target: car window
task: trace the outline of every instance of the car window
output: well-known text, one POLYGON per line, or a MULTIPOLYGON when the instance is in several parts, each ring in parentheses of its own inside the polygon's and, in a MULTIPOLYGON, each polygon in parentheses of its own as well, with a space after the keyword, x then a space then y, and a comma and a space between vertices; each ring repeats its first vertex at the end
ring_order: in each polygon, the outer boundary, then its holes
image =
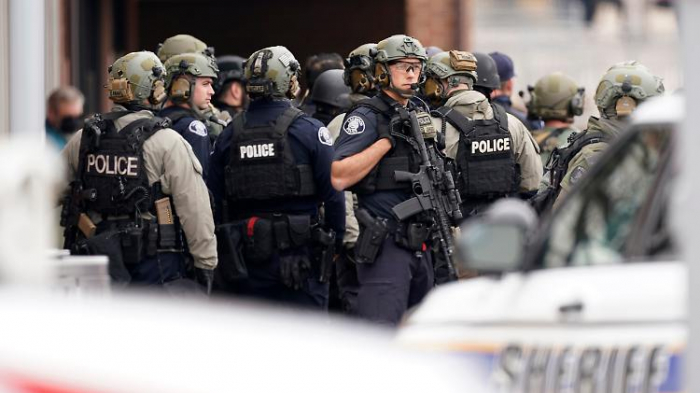
POLYGON ((543 254, 545 267, 574 266, 617 263, 622 261, 625 244, 634 228, 635 219, 649 196, 664 153, 669 146, 670 126, 640 126, 631 134, 618 141, 619 150, 614 154, 607 156, 605 162, 601 161, 599 170, 592 170, 591 175, 581 186, 558 210, 553 218, 543 254))

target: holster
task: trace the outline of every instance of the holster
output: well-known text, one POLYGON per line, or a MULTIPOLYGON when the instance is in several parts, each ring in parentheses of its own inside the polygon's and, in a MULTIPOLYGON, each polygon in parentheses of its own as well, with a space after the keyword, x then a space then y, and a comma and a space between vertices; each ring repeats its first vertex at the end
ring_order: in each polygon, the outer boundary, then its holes
POLYGON ((216 274, 221 276, 225 282, 229 283, 247 279, 248 273, 243 256, 243 232, 244 221, 237 222, 216 226, 217 248, 219 264, 216 270, 216 274))
POLYGON ((358 263, 365 263, 369 264, 374 262, 389 232, 388 224, 386 219, 372 217, 366 209, 356 209, 355 214, 359 224, 360 232, 355 247, 355 261, 358 263))
POLYGON ((319 269, 319 282, 328 282, 332 276, 335 250, 335 243, 336 239, 335 232, 332 230, 325 231, 321 226, 316 226, 311 230, 312 252, 313 259, 319 269))
POLYGON ((76 242, 71 252, 72 254, 83 255, 103 255, 107 256, 109 261, 108 268, 109 274, 113 282, 123 284, 131 282, 131 276, 126 266, 122 246, 122 231, 115 229, 102 232, 88 239, 82 239, 76 242))
POLYGON ((426 223, 420 222, 411 222, 407 223, 403 223, 399 225, 394 235, 395 242, 400 246, 411 251, 426 251, 426 246, 425 242, 428 240, 431 233, 431 226, 426 223))

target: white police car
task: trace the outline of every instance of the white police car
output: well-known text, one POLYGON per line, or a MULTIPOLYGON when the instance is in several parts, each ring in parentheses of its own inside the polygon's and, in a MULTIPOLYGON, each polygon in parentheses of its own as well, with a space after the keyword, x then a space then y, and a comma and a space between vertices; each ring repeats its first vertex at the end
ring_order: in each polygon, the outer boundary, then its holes
POLYGON ((524 202, 503 200, 482 218, 473 220, 464 227, 460 244, 465 260, 462 267, 485 273, 479 277, 436 288, 406 320, 398 334, 398 340, 408 345, 452 352, 477 360, 480 366, 477 372, 498 392, 682 392, 681 370, 687 334, 687 268, 677 258, 667 219, 667 211, 675 167, 671 152, 676 126, 683 116, 684 100, 677 95, 651 100, 636 110, 631 128, 611 145, 586 177, 582 178, 558 210, 538 224, 533 212, 524 202))

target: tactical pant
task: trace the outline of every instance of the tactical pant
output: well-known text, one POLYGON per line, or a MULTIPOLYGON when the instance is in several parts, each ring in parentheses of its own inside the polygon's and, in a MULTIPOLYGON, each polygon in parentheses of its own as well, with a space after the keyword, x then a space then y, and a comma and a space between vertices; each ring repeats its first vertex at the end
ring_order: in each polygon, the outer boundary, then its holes
POLYGON ((359 316, 375 322, 393 325, 399 324, 405 311, 419 303, 433 286, 434 278, 432 262, 429 252, 419 252, 417 257, 416 252, 405 249, 396 244, 393 236, 389 236, 384 242, 374 263, 357 265, 357 272, 359 287, 355 313, 359 316))
POLYGON ((279 253, 274 253, 271 259, 265 262, 247 263, 248 273, 248 279, 229 285, 228 289, 235 294, 250 297, 307 308, 322 310, 328 310, 329 287, 327 283, 322 283, 318 281, 319 273, 317 266, 312 266, 300 290, 294 290, 283 283, 281 273, 280 256, 305 254, 309 254, 309 247, 298 247, 279 253))
POLYGON ((335 272, 339 302, 340 302, 339 309, 343 313, 353 315, 357 304, 357 297, 359 285, 357 275, 357 269, 353 258, 354 248, 344 248, 336 262, 335 267, 335 272))

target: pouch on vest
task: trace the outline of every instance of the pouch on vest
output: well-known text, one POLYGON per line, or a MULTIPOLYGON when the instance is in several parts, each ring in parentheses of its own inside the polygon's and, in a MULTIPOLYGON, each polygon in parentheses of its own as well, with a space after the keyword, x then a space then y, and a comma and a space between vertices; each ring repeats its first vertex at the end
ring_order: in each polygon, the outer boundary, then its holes
POLYGON ((425 243, 429 238, 432 228, 425 223, 419 222, 412 222, 404 225, 400 225, 400 229, 395 234, 395 240, 397 244, 411 251, 425 251, 426 247, 425 243))
POLYGON ((388 235, 389 231, 386 219, 372 217, 366 209, 357 209, 355 213, 360 229, 359 235, 355 247, 355 259, 357 263, 362 263, 369 264, 374 263, 378 254, 382 247, 384 241, 388 235))
POLYGON ((233 223, 216 226, 217 250, 219 262, 216 272, 228 283, 239 281, 247 278, 248 274, 243 255, 243 245, 244 247, 243 234, 245 221, 240 221, 233 223))
POLYGON ((108 266, 109 275, 114 283, 127 284, 131 281, 131 276, 126 267, 122 251, 121 234, 120 230, 109 230, 93 236, 88 239, 84 239, 77 242, 72 253, 79 255, 102 255, 107 256, 109 261, 108 266))
POLYGON ((270 260, 273 254, 275 247, 275 236, 273 233, 273 224, 272 220, 256 217, 252 217, 245 221, 244 236, 244 256, 246 263, 264 263, 270 260))
POLYGON ((132 226, 130 226, 123 230, 121 237, 121 243, 123 256, 125 264, 135 264, 139 262, 143 259, 143 254, 144 246, 143 242, 144 234, 143 228, 132 226))

